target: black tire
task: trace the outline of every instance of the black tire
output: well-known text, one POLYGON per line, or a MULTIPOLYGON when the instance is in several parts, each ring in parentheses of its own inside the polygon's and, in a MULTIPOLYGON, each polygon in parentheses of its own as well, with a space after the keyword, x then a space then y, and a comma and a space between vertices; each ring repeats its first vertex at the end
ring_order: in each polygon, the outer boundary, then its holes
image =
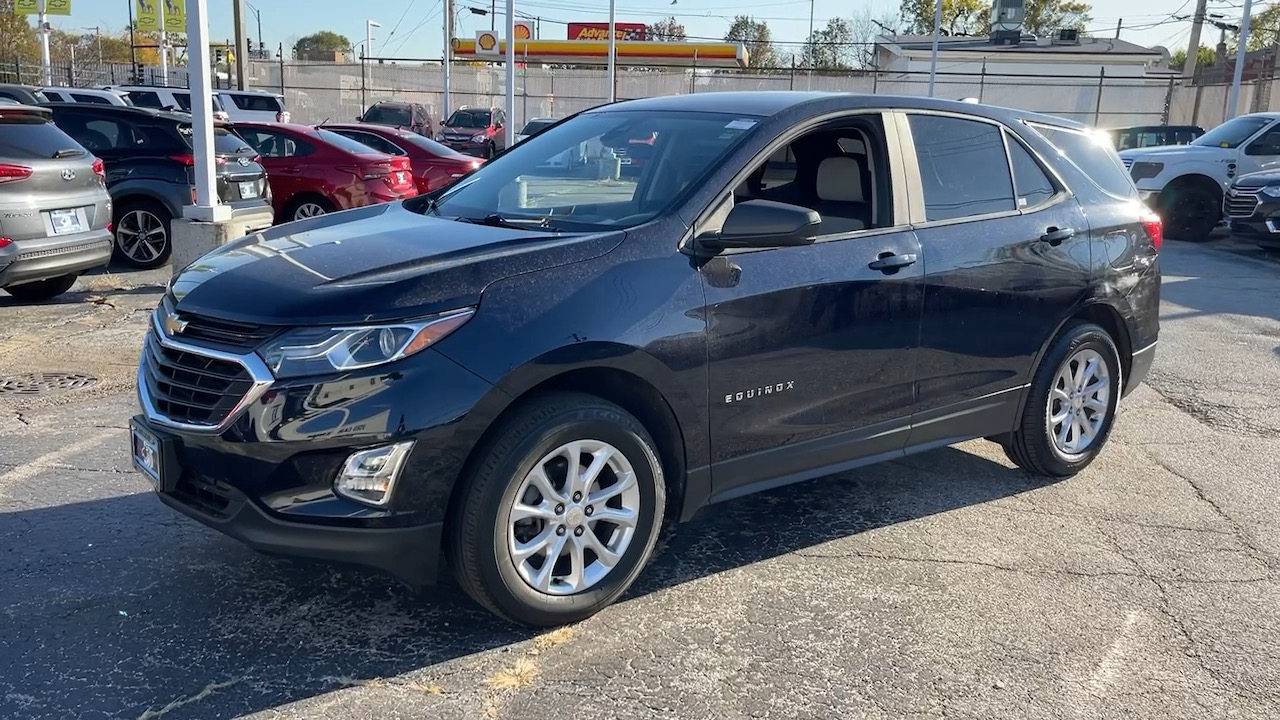
MULTIPOLYGON (((588 394, 556 393, 535 397, 510 413, 474 456, 479 459, 454 493, 457 498, 449 524, 446 541, 450 563, 461 587, 478 603, 507 620, 530 626, 552 627, 585 619, 612 603, 630 587, 650 558, 662 524, 665 507, 665 487, 662 468, 652 439, 642 424, 622 408, 588 394), (508 544, 508 517, 523 481, 546 455, 574 440, 598 440, 614 446, 631 465, 639 493, 634 534, 614 567, 595 584, 573 594, 551 594, 537 590, 520 575, 508 544)), ((544 532, 553 532, 556 520, 536 521, 544 532)))
POLYGON ((4 288, 5 292, 21 302, 37 302, 49 300, 68 291, 74 284, 78 276, 77 273, 39 281, 12 286, 4 288))
POLYGON ((289 222, 307 219, 335 212, 336 208, 333 203, 323 196, 311 194, 302 194, 291 199, 284 209, 283 216, 278 222, 289 222), (310 206, 316 206, 322 211, 318 214, 299 217, 298 213, 304 208, 310 206))
POLYGON ((1095 324, 1078 321, 1065 327, 1040 363, 1028 392, 1018 427, 1015 431, 998 439, 1010 460, 1022 469, 1038 475, 1059 479, 1077 474, 1094 460, 1105 445, 1114 422, 1122 384, 1120 359, 1114 341, 1103 328, 1095 324), (1048 425, 1054 399, 1051 395, 1060 371, 1068 360, 1085 350, 1093 350, 1106 363, 1108 393, 1105 416, 1101 420, 1093 440, 1081 453, 1066 453, 1056 444, 1048 425))
POLYGON ((485 155, 485 159, 491 159, 495 156, 496 152, 496 148, 495 143, 489 142, 486 148, 485 155))
POLYGON ((136 199, 127 201, 117 206, 114 213, 115 242, 113 250, 114 258, 130 266, 140 269, 151 269, 159 267, 168 262, 172 253, 172 214, 161 202, 148 199, 136 199), (163 238, 158 237, 148 243, 148 249, 140 247, 133 232, 139 229, 150 232, 152 223, 157 223, 163 232, 163 238))
POLYGON ((1174 182, 1160 194, 1157 210, 1163 222, 1166 236, 1172 239, 1193 242, 1203 242, 1209 240, 1211 234, 1221 220, 1222 193, 1218 187, 1208 180, 1189 180, 1174 182))

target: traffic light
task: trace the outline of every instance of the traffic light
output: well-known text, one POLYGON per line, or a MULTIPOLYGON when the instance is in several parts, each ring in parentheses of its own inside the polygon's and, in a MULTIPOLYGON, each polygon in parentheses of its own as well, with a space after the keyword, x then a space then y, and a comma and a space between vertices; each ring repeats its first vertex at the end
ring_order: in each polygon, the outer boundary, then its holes
POLYGON ((254 43, 252 38, 247 38, 247 53, 249 57, 254 57, 254 43))

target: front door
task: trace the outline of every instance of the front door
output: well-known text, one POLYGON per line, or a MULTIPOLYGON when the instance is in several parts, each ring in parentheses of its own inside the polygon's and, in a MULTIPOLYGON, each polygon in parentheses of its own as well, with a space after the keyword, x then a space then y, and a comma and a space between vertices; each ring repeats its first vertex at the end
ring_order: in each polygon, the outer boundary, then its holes
POLYGON ((912 206, 924 210, 915 226, 927 263, 917 383, 919 406, 913 425, 910 446, 941 445, 973 437, 1010 431, 1038 354, 1058 325, 1083 301, 1090 278, 1090 229, 1078 202, 1015 135, 995 123, 964 116, 912 113, 907 116, 923 197, 912 206))
POLYGON ((708 222, 696 228, 698 234, 715 230, 733 204, 761 198, 817 209, 823 220, 813 245, 721 253, 700 267, 707 300, 713 501, 832 472, 867 458, 880 458, 900 452, 909 432, 924 269, 917 240, 893 202, 897 135, 888 140, 880 113, 864 113, 808 132, 774 151, 731 196, 727 194, 708 222))
POLYGON ((275 208, 278 215, 296 194, 309 188, 302 157, 312 152, 310 146, 286 133, 256 128, 240 128, 240 135, 260 154, 260 161, 266 170, 272 191, 275 208))

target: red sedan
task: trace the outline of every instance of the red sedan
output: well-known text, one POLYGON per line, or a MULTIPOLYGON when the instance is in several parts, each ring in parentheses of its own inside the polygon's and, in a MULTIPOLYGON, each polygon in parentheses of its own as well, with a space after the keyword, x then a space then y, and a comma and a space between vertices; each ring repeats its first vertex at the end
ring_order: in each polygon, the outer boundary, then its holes
POLYGON ((255 122, 236 122, 235 129, 261 156, 261 162, 266 168, 277 222, 286 222, 377 203, 395 201, 416 196, 418 192, 408 157, 389 155, 326 129, 303 125, 255 122))
POLYGON ((394 127, 365 124, 326 124, 319 127, 339 134, 385 153, 409 156, 419 193, 427 193, 445 186, 482 164, 483 160, 463 154, 421 135, 394 127))

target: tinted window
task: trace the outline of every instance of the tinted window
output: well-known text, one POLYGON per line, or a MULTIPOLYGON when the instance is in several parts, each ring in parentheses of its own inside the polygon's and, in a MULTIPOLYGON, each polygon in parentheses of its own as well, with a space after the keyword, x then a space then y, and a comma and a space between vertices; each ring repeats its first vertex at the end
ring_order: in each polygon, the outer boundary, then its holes
POLYGON ((374 134, 354 131, 339 130, 334 132, 338 134, 367 146, 373 149, 387 154, 398 155, 405 154, 404 151, 383 138, 374 134))
POLYGON ((491 113, 486 110, 460 110, 453 113, 445 124, 446 126, 454 128, 488 128, 491 122, 491 113))
POLYGON ((228 94, 235 106, 241 110, 274 113, 284 109, 276 97, 268 95, 246 94, 228 94))
POLYGON ((68 100, 61 96, 58 92, 50 91, 44 91, 44 95, 52 102, 65 102, 68 100))
POLYGON ((521 134, 526 135, 533 135, 544 130, 554 124, 555 121, 531 121, 522 129, 521 134))
POLYGON ((429 152, 434 155, 442 157, 451 157, 459 155, 456 151, 421 135, 413 134, 400 137, 399 142, 415 145, 429 152))
POLYGON ((76 93, 72 93, 71 98, 76 102, 94 104, 103 104, 107 105, 111 104, 106 98, 94 95, 88 95, 76 93))
POLYGON ((156 92, 148 91, 133 90, 129 92, 129 96, 135 106, 154 108, 161 108, 162 104, 159 96, 156 92))
POLYGON ((0 98, 12 100, 16 102, 23 103, 25 102, 25 98, 21 98, 14 94, 7 91, 0 90, 0 98))
POLYGON ((183 112, 191 112, 191 98, 189 94, 185 93, 174 93, 174 98, 178 106, 183 112))
POLYGON ((927 221, 938 221, 1015 210, 1015 203, 1012 182, 1001 131, 998 127, 987 123, 942 116, 910 115, 910 122, 923 188, 927 221))
POLYGON ((247 143, 261 155, 265 157, 292 157, 310 154, 314 149, 306 143, 298 141, 287 135, 258 130, 243 130, 242 134, 247 143))
POLYGON ((46 159, 54 157, 58 152, 68 150, 81 150, 80 146, 70 137, 54 125, 41 118, 25 114, 0 118, 0 159, 46 159))
POLYGON ((367 154, 380 151, 378 151, 366 145, 328 130, 318 129, 317 132, 321 138, 347 152, 358 154, 367 154))
POLYGON ((1130 197, 1135 191, 1132 182, 1114 148, 1105 142, 1101 135, 1096 133, 1037 125, 1035 129, 1055 146, 1067 160, 1076 166, 1105 192, 1121 197, 1130 197))
MULTIPOLYGON (((214 149, 216 154, 228 155, 254 154, 254 150, 239 136, 229 129, 224 127, 215 127, 214 132, 214 149)), ((191 139, 190 126, 182 126, 182 136, 190 145, 191 139)))
POLYGON ((1013 173, 1017 204, 1019 208, 1033 207, 1047 201, 1057 193, 1051 180, 1029 151, 1019 141, 1007 135, 1007 144, 1013 173))
POLYGON ((404 106, 396 106, 376 105, 368 109, 364 117, 364 121, 378 124, 401 125, 408 125, 412 124, 411 114, 409 108, 404 106))

